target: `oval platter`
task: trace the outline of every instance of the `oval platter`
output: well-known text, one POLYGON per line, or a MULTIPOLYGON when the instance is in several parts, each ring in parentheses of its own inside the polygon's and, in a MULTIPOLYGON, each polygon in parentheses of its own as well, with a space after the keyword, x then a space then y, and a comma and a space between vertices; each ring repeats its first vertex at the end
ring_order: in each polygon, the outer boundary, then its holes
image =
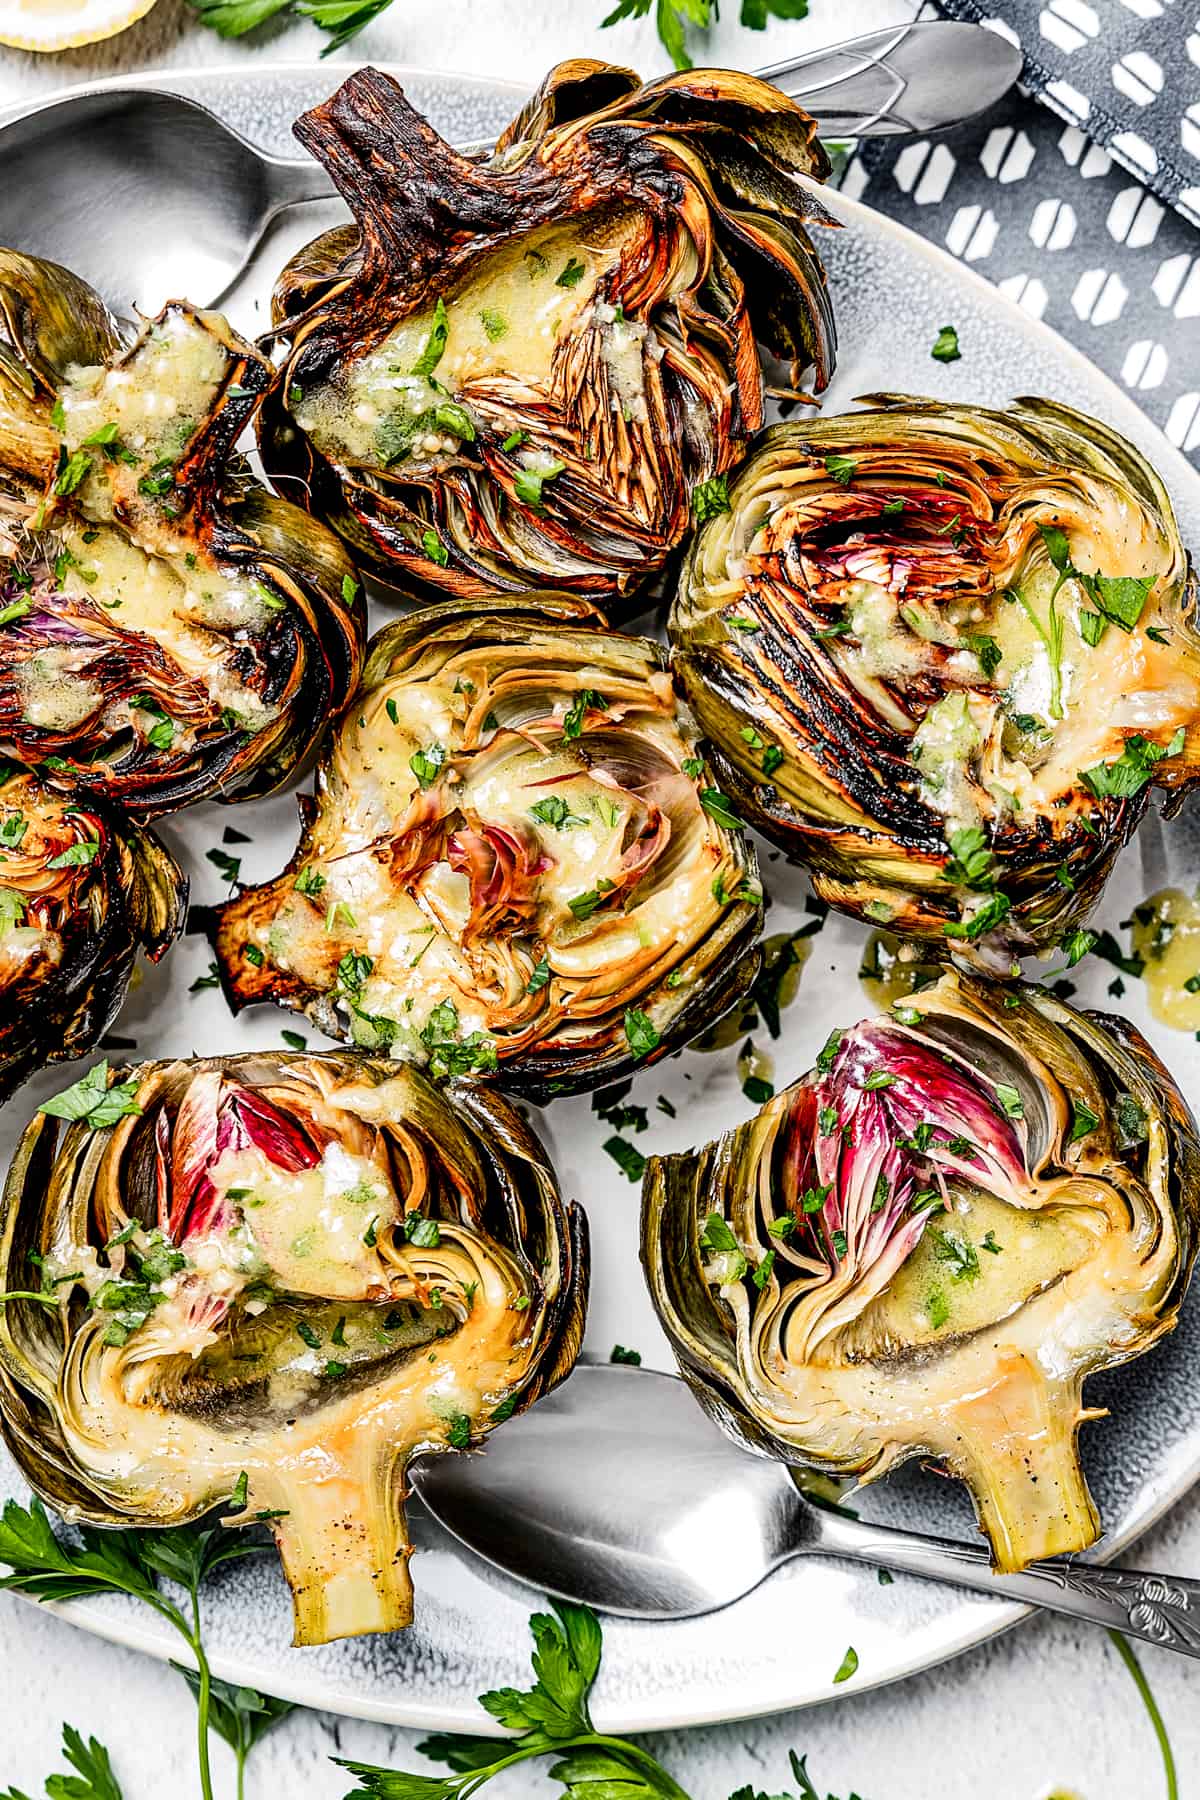
MULTIPOLYGON (((897 1679, 959 1652, 1019 1621, 1024 1609, 902 1577, 882 1586, 871 1569, 814 1561, 794 1564, 724 1613, 676 1625, 606 1621, 606 1658, 594 1701, 599 1728, 623 1733, 728 1720, 785 1709, 897 1679), (859 1674, 847 1688, 832 1683, 847 1644, 858 1650, 859 1674)), ((843 194, 829 200, 844 230, 821 234, 842 338, 839 367, 824 409, 846 409, 856 395, 883 389, 930 393, 939 399, 1001 404, 1017 394, 1045 393, 1102 417, 1142 447, 1171 487, 1186 540, 1200 545, 1200 478, 1120 389, 1070 346, 943 252, 843 194), (944 322, 957 326, 963 359, 948 365, 930 359, 930 345, 944 322)), ((412 1503, 417 1621, 408 1632, 301 1650, 291 1649, 289 1595, 270 1555, 227 1567, 210 1588, 207 1637, 218 1674, 311 1706, 407 1726, 482 1733, 495 1728, 474 1702, 479 1692, 525 1679, 533 1591, 503 1580, 441 1533, 412 1503)), ((1091 1402, 1112 1407, 1113 1419, 1085 1427, 1083 1457, 1108 1533, 1101 1553, 1118 1552, 1185 1494, 1200 1472, 1200 1297, 1193 1295, 1176 1333, 1143 1361, 1089 1385, 1091 1402)), ((569 1194, 588 1207, 595 1253, 588 1354, 606 1361, 615 1343, 639 1350, 647 1366, 672 1366, 642 1285, 637 1253, 638 1192, 602 1148, 611 1131, 584 1099, 558 1102, 536 1118, 569 1194)), ((233 1021, 208 977, 208 946, 193 934, 139 981, 117 1025, 112 1055, 168 1056, 278 1046, 285 1015, 263 1008, 233 1021)), ((328 96, 349 65, 139 75, 96 85, 166 88, 198 99, 269 153, 293 155, 292 119, 328 96)), ((867 934, 856 923, 832 915, 804 941, 808 961, 772 1052, 777 1086, 803 1072, 831 1029, 874 1009, 858 978, 867 934)), ((228 891, 207 852, 224 849, 251 882, 278 872, 297 838, 295 796, 288 794, 231 809, 205 804, 168 822, 163 831, 191 873, 193 902, 211 903, 228 891), (250 841, 222 845, 229 825, 250 841)), ((739 1089, 735 1044, 716 1054, 689 1050, 641 1076, 631 1097, 648 1108, 640 1151, 675 1151, 737 1123, 753 1110, 739 1089)), ((1163 832, 1153 817, 1122 857, 1099 916, 1113 930, 1150 889, 1200 876, 1200 807, 1163 832)), ((450 140, 473 141, 495 133, 522 97, 504 83, 395 68, 412 100, 450 140)), ((857 1500, 865 1516, 944 1535, 974 1536, 974 1525, 957 1485, 912 1467, 857 1500)), ((279 221, 223 307, 248 336, 266 329, 272 277, 296 247, 345 215, 335 202, 305 205, 279 221)), ((63 1609, 81 1627, 165 1658, 177 1647, 143 1612, 115 1600, 75 1603, 63 1609)), ((1140 983, 1130 981, 1120 1005, 1150 1037, 1187 1092, 1200 1093, 1200 1044, 1149 1019, 1140 983)), ((763 846, 771 933, 813 924, 804 877, 763 846)), ((67 1082, 62 1070, 32 1080, 0 1114, 0 1154, 6 1159, 29 1112, 67 1082)), ((1113 969, 1091 956, 1072 975, 1078 1004, 1107 1005, 1113 969)), ((0 1498, 25 1495, 15 1468, 0 1450, 0 1498)), ((136 217, 113 223, 134 234, 136 217)), ((373 628, 388 614, 376 603, 373 628)))

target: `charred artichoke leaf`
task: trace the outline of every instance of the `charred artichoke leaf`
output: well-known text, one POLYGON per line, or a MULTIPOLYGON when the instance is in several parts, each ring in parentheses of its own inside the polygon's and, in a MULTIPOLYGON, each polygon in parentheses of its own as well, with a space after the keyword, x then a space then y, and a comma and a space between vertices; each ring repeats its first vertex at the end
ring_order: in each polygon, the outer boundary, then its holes
POLYGON ((81 806, 36 773, 7 765, 0 767, 0 1102, 29 1074, 48 1063, 79 1056, 96 1045, 118 1011, 127 990, 138 948, 157 961, 183 927, 188 889, 186 877, 160 841, 101 801, 81 806))
POLYGON ((717 770, 749 819, 812 871, 815 890, 831 904, 1005 973, 1015 954, 1056 944, 1086 916, 1158 785, 1180 796, 1200 769, 1200 645, 1195 626, 1196 585, 1164 485, 1139 451, 1099 422, 1048 400, 1021 399, 1004 412, 878 395, 855 414, 770 427, 730 485, 730 507, 706 523, 688 553, 670 623, 674 668, 713 747, 717 770))
POLYGON ((759 345, 825 384, 833 366, 834 332, 824 276, 807 226, 831 222, 797 175, 823 180, 829 169, 812 120, 774 87, 731 71, 673 75, 649 84, 603 63, 571 62, 553 71, 484 163, 459 156, 416 114, 392 79, 363 69, 295 127, 302 142, 329 170, 358 220, 308 245, 281 275, 273 317, 288 350, 260 420, 260 444, 271 478, 336 527, 360 558, 393 581, 471 598, 550 585, 610 603, 634 592, 660 569, 689 528, 693 490, 732 467, 764 417, 759 345))
POLYGON ((427 1065, 435 1075, 500 1072, 506 1082, 541 1099, 610 1080, 633 1063, 675 1048, 735 1001, 753 979, 762 900, 754 855, 704 768, 690 714, 678 701, 657 645, 603 630, 589 607, 560 595, 535 595, 482 610, 446 603, 396 620, 370 642, 362 686, 328 741, 297 853, 283 875, 215 909, 213 941, 227 994, 235 1007, 266 1000, 304 1011, 327 1034, 427 1065))
POLYGON ((269 380, 269 364, 218 316, 177 302, 127 338, 86 285, 51 264, 0 249, 0 751, 68 771, 73 784, 122 802, 137 817, 152 818, 201 798, 245 798, 277 787, 311 746, 324 719, 352 690, 360 665, 366 613, 353 566, 337 539, 299 509, 265 494, 233 451, 269 380))
POLYGON ((1192 1267, 1200 1212, 1200 1143, 1192 1113, 1144 1040, 1121 1020, 1076 1012, 1039 989, 1021 988, 1008 997, 968 977, 949 974, 891 1015, 834 1034, 814 1070, 770 1101, 755 1119, 697 1152, 651 1160, 645 1181, 642 1254, 652 1295, 683 1372, 707 1409, 733 1437, 790 1464, 871 1481, 913 1455, 935 1456, 968 1485, 998 1570, 1013 1571, 1040 1557, 1084 1549, 1100 1531, 1076 1449, 1085 1376, 1142 1354, 1174 1325, 1192 1267))
POLYGON ((225 1506, 227 1524, 270 1523, 293 1594, 298 1644, 404 1626, 413 1615, 403 1503, 405 1466, 414 1454, 467 1448, 566 1375, 580 1345, 587 1276, 582 1214, 562 1204, 542 1147, 503 1099, 456 1084, 441 1091, 418 1072, 373 1058, 336 1053, 318 1057, 280 1054, 143 1065, 109 1074, 114 1124, 36 1116, 21 1140, 0 1209, 0 1283, 11 1290, 41 1286, 44 1301, 11 1300, 0 1312, 0 1408, 9 1445, 34 1489, 69 1517, 104 1525, 171 1526, 225 1506))

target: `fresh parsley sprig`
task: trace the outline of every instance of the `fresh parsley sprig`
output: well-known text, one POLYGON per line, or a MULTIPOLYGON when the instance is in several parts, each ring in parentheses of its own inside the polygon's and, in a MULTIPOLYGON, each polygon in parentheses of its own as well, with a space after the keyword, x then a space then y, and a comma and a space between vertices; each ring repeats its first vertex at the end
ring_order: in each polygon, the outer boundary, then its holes
POLYGON ((600 1666, 603 1639, 599 1622, 589 1608, 555 1602, 553 1613, 532 1616, 534 1685, 529 1689, 503 1688, 480 1696, 480 1703, 497 1722, 518 1735, 509 1742, 441 1735, 425 1740, 419 1748, 433 1760, 445 1762, 452 1772, 447 1777, 406 1773, 335 1758, 360 1781, 355 1794, 375 1800, 467 1800, 497 1774, 522 1762, 552 1754, 558 1758, 548 1773, 565 1786, 565 1800, 589 1800, 590 1796, 619 1793, 622 1800, 690 1800, 687 1794, 649 1753, 624 1740, 596 1733, 587 1703, 600 1666))
MULTIPOLYGON (((252 1750, 270 1730, 295 1709, 294 1703, 212 1677, 209 1692, 209 1725, 233 1751, 236 1765, 236 1800, 244 1800, 246 1763, 252 1750)), ((173 1663, 172 1667, 183 1677, 199 1703, 201 1678, 198 1672, 183 1665, 173 1663)))
MULTIPOLYGON (((62 1601, 105 1593, 125 1593, 152 1608, 179 1633, 195 1661, 194 1686, 198 1702, 197 1741, 202 1800, 213 1800, 209 1747, 210 1723, 224 1736, 223 1724, 214 1715, 213 1680, 202 1636, 200 1590, 208 1576, 222 1564, 255 1552, 260 1547, 253 1539, 217 1526, 188 1525, 162 1531, 102 1531, 82 1527, 77 1545, 56 1535, 42 1504, 35 1497, 27 1510, 10 1499, 0 1516, 0 1561, 12 1571, 0 1579, 0 1589, 19 1591, 41 1601, 62 1601), (183 1587, 187 1599, 182 1607, 158 1584, 162 1576, 183 1587)), ((96 1790, 99 1800, 120 1800, 119 1791, 96 1790)), ((227 1703, 228 1690, 222 1687, 218 1696, 218 1714, 227 1703)))
MULTIPOLYGON (((62 1752, 65 1759, 77 1773, 73 1776, 56 1773, 46 1778, 45 1785, 46 1800, 124 1800, 123 1791, 112 1769, 108 1751, 93 1735, 85 1743, 80 1733, 71 1725, 64 1723, 62 1752)), ((28 1800, 27 1796, 11 1786, 0 1796, 0 1800, 28 1800)))
MULTIPOLYGON (((202 23, 226 38, 240 37, 289 12, 308 19, 331 37, 322 54, 327 56, 346 44, 390 5, 391 0, 191 0, 202 23)), ((718 0, 620 0, 600 23, 607 27, 628 19, 640 20, 653 12, 657 35, 678 70, 694 66, 687 45, 688 28, 706 35, 718 16, 718 0)), ((748 29, 762 31, 771 17, 798 21, 808 15, 808 0, 741 0, 740 23, 748 29)))

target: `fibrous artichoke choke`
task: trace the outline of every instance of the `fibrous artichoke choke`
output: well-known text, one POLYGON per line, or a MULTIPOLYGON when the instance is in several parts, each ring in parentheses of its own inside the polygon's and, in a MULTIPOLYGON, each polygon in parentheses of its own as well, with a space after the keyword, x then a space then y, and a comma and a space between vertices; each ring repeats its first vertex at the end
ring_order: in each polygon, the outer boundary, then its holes
POLYGON ((260 443, 271 478, 340 531, 359 558, 393 581, 473 598, 530 587, 573 590, 609 604, 645 585, 725 487, 723 478, 763 420, 764 386, 758 346, 827 382, 835 339, 825 280, 806 225, 830 222, 797 174, 823 179, 829 166, 811 119, 775 87, 732 71, 675 74, 643 86, 630 72, 596 62, 569 62, 554 69, 484 162, 457 154, 415 113, 394 81, 372 69, 361 70, 295 127, 302 144, 324 163, 355 215, 356 225, 325 234, 290 262, 275 289, 274 322, 289 349, 261 419, 260 443))
POLYGON ((563 1205, 541 1146, 503 1099, 456 1084, 440 1091, 418 1072, 365 1056, 330 1055, 265 1054, 146 1064, 73 1089, 52 1104, 70 1123, 39 1113, 19 1144, 0 1209, 0 1288, 41 1294, 0 1306, 0 1404, 6 1441, 35 1491, 67 1517, 106 1526, 179 1524, 223 1506, 229 1524, 270 1523, 293 1594, 297 1643, 405 1626, 413 1613, 403 1508, 405 1464, 416 1454, 467 1448, 566 1374, 578 1349, 587 1284, 581 1214, 563 1205))
POLYGON ((1000 990, 951 973, 886 1016, 833 1034, 813 1071, 769 1101, 756 1118, 697 1152, 651 1160, 645 1183, 642 1254, 654 1302, 685 1376, 723 1427, 750 1447, 795 1465, 870 1481, 911 1456, 932 1455, 967 1483, 999 1570, 1088 1546, 1100 1532, 1076 1445, 1085 1376, 1141 1354, 1172 1327, 1191 1271, 1200 1216, 1200 1143, 1192 1113, 1143 1039, 1121 1020, 1074 1009, 1039 989, 1000 990))
POLYGON ((427 1064, 434 1074, 491 1073, 536 1098, 596 1085, 677 1047, 728 1007, 753 979, 762 899, 754 857, 724 796, 712 785, 656 644, 600 630, 588 607, 559 595, 532 595, 474 610, 447 603, 398 619, 371 641, 362 687, 328 742, 313 803, 304 802, 304 836, 285 874, 218 907, 213 939, 227 994, 235 1007, 267 999, 302 1011, 333 1036, 427 1064))
POLYGON ((314 741, 325 718, 351 691, 360 667, 366 614, 352 565, 333 534, 253 481, 233 448, 269 380, 270 366, 217 315, 172 303, 135 335, 119 326, 89 287, 59 266, 0 249, 0 752, 57 768, 76 786, 118 800, 137 817, 153 818, 202 798, 247 798, 281 784, 314 741))
POLYGON ((80 804, 37 773, 6 765, 0 768, 0 1103, 38 1066, 80 1055, 97 1044, 123 1002, 139 947, 157 961, 184 925, 188 887, 184 874, 158 839, 100 800, 80 804))
POLYGON ((1200 642, 1195 629, 1196 586, 1163 483, 1136 449, 1101 423, 1048 400, 1018 400, 1004 413, 884 395, 853 414, 768 429, 730 486, 730 509, 705 525, 689 552, 670 624, 676 670, 713 748, 719 775, 753 823, 811 869, 816 891, 830 903, 906 935, 933 939, 1004 974, 1014 955, 1058 943, 1086 916, 1158 784, 1177 795, 1200 771, 1200 642))

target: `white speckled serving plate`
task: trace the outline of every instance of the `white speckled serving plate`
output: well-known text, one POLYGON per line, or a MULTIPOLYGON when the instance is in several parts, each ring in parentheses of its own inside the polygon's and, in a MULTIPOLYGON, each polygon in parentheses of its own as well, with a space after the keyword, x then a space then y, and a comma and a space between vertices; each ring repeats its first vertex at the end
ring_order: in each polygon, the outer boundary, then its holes
MULTIPOLYGON (((881 1587, 871 1570, 815 1561, 794 1564, 724 1613, 672 1626, 611 1620, 595 1712, 601 1728, 624 1732, 732 1719, 820 1700, 917 1671, 1015 1623, 1023 1610, 903 1577, 881 1587), (831 1684, 848 1644, 858 1650, 859 1673, 847 1688, 831 1684)), ((847 228, 821 238, 839 317, 842 359, 826 407, 842 409, 858 394, 887 387, 997 405, 1018 394, 1043 392, 1096 413, 1143 446, 1172 487, 1187 538, 1200 547, 1200 479, 1118 388, 1068 345, 946 255, 863 206, 833 195, 830 203, 847 228), (957 325, 963 359, 947 367, 928 355, 941 323, 957 325)), ((271 1556, 230 1566, 211 1589, 208 1632, 218 1673, 309 1705, 411 1726, 478 1731, 492 1728, 474 1702, 478 1692, 524 1678, 533 1592, 500 1579, 441 1534, 413 1503, 417 1621, 409 1632, 302 1650, 290 1648, 290 1604, 271 1556)), ((1194 1297, 1177 1332, 1145 1360, 1091 1385, 1090 1399, 1112 1407, 1113 1419, 1086 1427, 1083 1457, 1109 1533, 1103 1553, 1121 1550, 1188 1489, 1200 1471, 1200 1301, 1194 1297)), ((640 1349, 648 1366, 671 1366, 641 1282, 636 1241, 638 1195, 600 1148, 607 1133, 585 1099, 559 1102, 539 1119, 567 1193, 588 1206, 595 1249, 589 1351, 605 1359, 615 1342, 640 1349)), ((285 1015, 266 1008, 232 1021, 217 993, 188 991, 209 960, 206 944, 191 936, 139 984, 116 1028, 146 1056, 223 1052, 277 1044, 285 1015)), ((253 68, 244 71, 133 76, 118 84, 170 88, 201 100, 268 151, 288 155, 293 117, 330 93, 346 67, 253 68)), ((747 1116, 730 1053, 686 1053, 640 1078, 634 1098, 649 1103, 650 1128, 637 1140, 642 1150, 678 1150, 747 1116), (669 1120, 653 1104, 663 1092, 679 1115, 669 1120)), ((818 937, 775 1053, 777 1084, 803 1072, 831 1028, 870 1010, 857 976, 865 934, 857 924, 831 917, 818 937)), ((194 901, 217 900, 222 887, 205 854, 231 822, 253 840, 234 849, 251 881, 276 873, 296 841, 295 802, 287 796, 235 809, 200 806, 164 828, 191 874, 194 901)), ((1100 914, 1113 927, 1151 887, 1200 877, 1200 807, 1162 833, 1153 820, 1123 858, 1100 914)), ((492 134, 514 110, 514 90, 482 80, 397 69, 412 99, 453 140, 492 134)), ((972 1534, 970 1512, 956 1485, 911 1467, 861 1500, 866 1514, 941 1533, 972 1534)), ((333 203, 303 207, 278 225, 227 309, 248 334, 266 325, 271 278, 294 248, 341 215, 333 203)), ((105 1600, 64 1609, 83 1627, 166 1658, 177 1646, 144 1611, 105 1600)), ((1121 1002, 1193 1095, 1200 1089, 1200 1045, 1149 1020, 1137 981, 1121 1002)), ((780 930, 803 910, 804 878, 768 855, 763 868, 773 900, 769 929, 780 930)), ((0 1115, 0 1154, 5 1156, 32 1107, 65 1083, 61 1071, 31 1082, 0 1115)), ((1081 1002, 1104 1005, 1111 968, 1090 958, 1073 976, 1081 1002)), ((24 1489, 0 1450, 0 1498, 24 1489)), ((114 220, 114 230, 138 230, 132 218, 114 220)))

